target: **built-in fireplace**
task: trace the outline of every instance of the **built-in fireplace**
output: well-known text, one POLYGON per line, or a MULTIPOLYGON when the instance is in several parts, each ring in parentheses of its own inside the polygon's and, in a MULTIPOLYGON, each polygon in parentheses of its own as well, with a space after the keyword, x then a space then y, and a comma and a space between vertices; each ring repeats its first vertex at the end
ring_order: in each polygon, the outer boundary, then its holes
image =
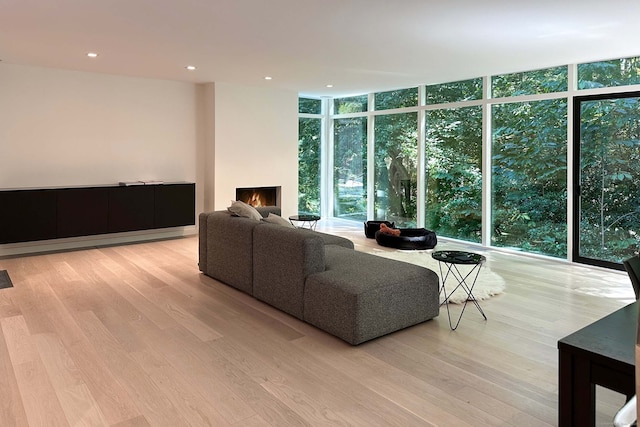
POLYGON ((273 187, 263 187, 241 188, 236 188, 236 199, 255 207, 266 206, 281 206, 281 186, 275 186, 273 187))

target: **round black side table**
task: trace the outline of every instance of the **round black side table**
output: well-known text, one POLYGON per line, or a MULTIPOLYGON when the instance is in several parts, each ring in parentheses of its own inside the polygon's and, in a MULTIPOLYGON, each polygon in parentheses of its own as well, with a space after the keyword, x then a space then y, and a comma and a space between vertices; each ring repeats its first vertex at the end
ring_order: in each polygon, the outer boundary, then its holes
POLYGON ((309 214, 302 214, 298 215, 290 216, 289 220, 291 224, 300 228, 307 228, 313 230, 315 230, 318 221, 321 217, 317 215, 309 214))
POLYGON ((486 260, 484 256, 472 252, 462 251, 444 251, 436 251, 431 254, 433 259, 439 261, 439 266, 442 283, 440 292, 444 294, 444 299, 441 305, 446 304, 450 328, 453 330, 457 329, 464 312, 469 301, 473 302, 486 321, 488 319, 473 294, 473 289, 477 280, 481 267, 486 260), (452 323, 449 308, 449 298, 458 288, 462 288, 467 295, 464 305, 455 326, 452 323), (446 283, 450 275, 457 282, 451 291, 447 295, 446 283), (458 267, 460 265, 467 265, 472 267, 464 276, 458 267))

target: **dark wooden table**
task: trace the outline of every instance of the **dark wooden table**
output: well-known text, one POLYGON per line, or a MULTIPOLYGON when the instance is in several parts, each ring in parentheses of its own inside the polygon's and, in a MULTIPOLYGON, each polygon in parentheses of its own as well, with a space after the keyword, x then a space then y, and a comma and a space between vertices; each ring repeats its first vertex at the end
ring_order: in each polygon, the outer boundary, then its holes
POLYGON ((635 395, 635 350, 638 319, 638 302, 634 302, 558 341, 559 357, 559 426, 595 426, 595 386, 599 385, 630 397, 635 395))

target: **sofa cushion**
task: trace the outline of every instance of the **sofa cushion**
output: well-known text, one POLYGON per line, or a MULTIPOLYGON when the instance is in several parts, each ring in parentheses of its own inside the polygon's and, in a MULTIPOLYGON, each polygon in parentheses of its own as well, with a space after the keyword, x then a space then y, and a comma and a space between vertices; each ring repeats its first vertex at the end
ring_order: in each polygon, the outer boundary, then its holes
POLYGON ((295 228, 295 227, 291 222, 286 219, 272 213, 269 213, 267 217, 261 219, 266 222, 291 228, 295 228))
POLYGON ((343 247, 330 245, 325 247, 325 271, 310 275, 306 281, 304 296, 304 320, 354 345, 427 320, 437 316, 439 312, 439 279, 435 272, 423 267, 347 249, 343 247))
POLYGON ((248 218, 256 220, 260 220, 263 218, 259 211, 252 206, 244 202, 240 201, 232 201, 232 204, 227 209, 232 215, 242 217, 248 218))

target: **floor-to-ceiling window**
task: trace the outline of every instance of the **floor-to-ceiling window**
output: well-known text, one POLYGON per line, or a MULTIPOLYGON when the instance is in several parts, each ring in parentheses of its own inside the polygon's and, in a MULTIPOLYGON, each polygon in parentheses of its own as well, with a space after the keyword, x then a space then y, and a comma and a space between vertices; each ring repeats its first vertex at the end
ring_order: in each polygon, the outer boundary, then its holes
MULTIPOLYGON (((630 92, 618 92, 579 96, 574 99, 574 185, 577 190, 574 208, 574 221, 578 230, 574 237, 574 259, 598 265, 620 268, 621 261, 638 253, 640 246, 640 159, 640 91, 630 92)), ((612 88, 640 83, 640 57, 615 60, 578 65, 578 88, 582 90, 597 88, 612 88)))
POLYGON ((323 121, 322 114, 322 104, 320 99, 299 98, 298 164, 298 213, 318 214, 320 212, 321 154, 322 145, 321 140, 323 121))
POLYGON ((492 97, 503 101, 492 105, 492 225, 492 245, 513 248, 563 258, 567 257, 567 104, 566 95, 568 80, 567 67, 556 68, 497 76, 492 79, 492 97), (522 98, 526 95, 548 94, 550 99, 530 101, 522 98), (564 93, 559 97, 555 97, 554 93, 564 93))
POLYGON ((333 216, 340 218, 362 221, 367 219, 367 117, 360 114, 367 111, 368 105, 368 95, 334 100, 334 110, 337 114, 346 115, 346 117, 333 119, 333 216))
MULTIPOLYGON (((418 154, 417 125, 417 112, 408 112, 402 113, 396 112, 392 114, 379 114, 374 116, 374 145, 375 149, 374 174, 374 219, 394 221, 399 227, 415 227, 417 223, 417 162, 418 154)), ((385 111, 410 107, 416 107, 418 103, 418 92, 416 88, 393 91, 374 94, 376 111, 385 111)))
POLYGON ((425 131, 425 172, 426 179, 425 210, 425 227, 432 230, 438 230, 438 235, 479 243, 482 239, 482 105, 467 105, 483 98, 482 78, 464 81, 426 86, 426 104, 438 107, 426 110, 425 131))
POLYGON ((594 96, 627 91, 640 91, 640 58, 581 64, 375 93, 330 100, 332 108, 326 114, 331 154, 325 171, 333 171, 326 181, 332 198, 328 215, 352 220, 385 219, 396 221, 401 226, 423 226, 434 230, 440 236, 543 255, 587 262, 610 259, 616 264, 624 256, 637 252, 640 245, 636 224, 640 218, 640 201, 635 183, 639 179, 634 166, 640 155, 640 109, 628 99, 615 95, 616 102, 587 104, 576 113, 573 100, 581 95, 594 96), (572 132, 591 138, 579 148, 590 152, 585 159, 568 159, 569 115, 583 117, 583 128, 572 132), (581 167, 583 183, 573 184, 583 192, 580 199, 569 193, 567 171, 581 167), (587 200, 584 183, 594 183, 597 169, 612 185, 594 186, 587 200), (584 210, 580 216, 567 217, 569 206, 584 210), (618 132, 603 134, 617 124, 618 132), (608 150, 607 157, 596 157, 608 150))
POLYGON ((637 252, 640 246, 638 231, 640 223, 640 92, 577 97, 575 101, 577 118, 576 171, 576 185, 578 189, 575 221, 579 231, 576 235, 576 258, 605 266, 611 263, 620 263, 637 252))

